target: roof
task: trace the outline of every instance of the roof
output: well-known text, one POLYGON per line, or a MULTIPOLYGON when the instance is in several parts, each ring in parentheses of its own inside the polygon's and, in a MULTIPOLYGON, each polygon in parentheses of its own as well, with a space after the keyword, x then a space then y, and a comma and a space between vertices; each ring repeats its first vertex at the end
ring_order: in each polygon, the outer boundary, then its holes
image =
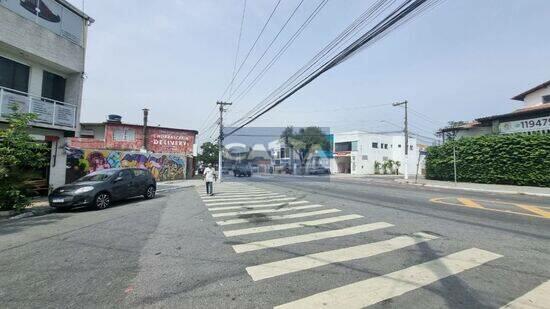
POLYGON ((467 130, 476 127, 480 126, 482 124, 479 122, 474 120, 459 126, 442 128, 437 132, 449 132, 461 130, 467 130))
POLYGON ((520 116, 525 116, 534 114, 538 114, 542 112, 546 112, 550 113, 550 104, 539 104, 537 105, 521 108, 509 113, 484 117, 476 119, 479 122, 485 122, 505 118, 510 118, 520 116))
MULTIPOLYGON (((95 123, 91 122, 89 123, 81 123, 82 126, 100 126, 108 124, 122 125, 142 128, 144 126, 140 124, 134 124, 119 122, 103 122, 95 123)), ((148 125, 148 128, 156 128, 168 130, 180 131, 193 132, 193 133, 198 134, 198 130, 184 129, 178 128, 164 127, 160 126, 148 125)))
POLYGON ((550 86, 550 80, 547 81, 528 90, 524 92, 513 97, 512 100, 514 100, 523 101, 526 96, 531 93, 536 91, 547 87, 550 86))

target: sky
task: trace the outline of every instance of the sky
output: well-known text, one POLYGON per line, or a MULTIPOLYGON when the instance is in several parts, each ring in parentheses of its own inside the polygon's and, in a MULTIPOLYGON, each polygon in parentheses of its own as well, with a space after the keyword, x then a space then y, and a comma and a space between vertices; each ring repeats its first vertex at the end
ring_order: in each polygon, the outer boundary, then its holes
MULTIPOLYGON (((403 109, 391 106, 392 102, 407 100, 411 111, 409 121, 411 131, 429 137, 448 121, 467 120, 511 111, 521 107, 521 102, 509 100, 513 96, 550 79, 548 24, 550 0, 444 0, 437 6, 411 20, 342 64, 329 71, 252 124, 252 126, 295 127, 316 126, 330 127, 333 132, 357 130, 386 131, 402 129, 403 109)), ((211 134, 204 129, 213 128, 215 101, 228 98, 221 96, 232 77, 244 0, 174 0, 156 1, 70 0, 73 4, 94 18, 95 22, 89 27, 82 115, 82 122, 103 121, 108 114, 120 114, 124 122, 141 123, 143 107, 150 108, 150 124, 198 130, 203 139, 211 134)), ((316 17, 265 76, 246 96, 233 102, 225 117, 228 126, 258 103, 303 65, 372 4, 375 0, 329 0, 316 17)), ((247 0, 237 63, 242 61, 274 7, 276 0, 247 0)), ((291 13, 301 0, 283 0, 235 81, 240 81, 264 51, 291 13)), ((322 0, 305 0, 257 68, 262 68, 322 0)))

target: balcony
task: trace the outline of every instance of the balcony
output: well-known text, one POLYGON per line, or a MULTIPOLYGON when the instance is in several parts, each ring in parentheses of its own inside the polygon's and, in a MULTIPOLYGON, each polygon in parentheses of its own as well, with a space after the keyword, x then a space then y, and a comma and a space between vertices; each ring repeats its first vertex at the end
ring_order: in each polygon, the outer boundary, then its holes
POLYGON ((56 101, 51 99, 31 95, 27 93, 7 88, 0 87, 0 121, 6 121, 6 117, 13 113, 11 106, 16 106, 19 111, 32 113, 38 115, 32 124, 33 126, 71 131, 76 131, 77 106, 69 103, 56 101))

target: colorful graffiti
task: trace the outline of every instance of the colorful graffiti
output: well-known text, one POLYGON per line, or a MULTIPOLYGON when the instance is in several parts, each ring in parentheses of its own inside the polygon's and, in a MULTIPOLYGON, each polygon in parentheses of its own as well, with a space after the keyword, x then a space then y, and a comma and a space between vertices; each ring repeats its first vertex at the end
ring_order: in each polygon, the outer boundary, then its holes
POLYGON ((145 168, 149 170, 158 181, 176 180, 185 178, 186 170, 186 157, 175 154, 146 154, 137 152, 108 150, 94 150, 70 148, 66 150, 67 152, 67 165, 66 182, 69 183, 91 172, 112 168, 130 167, 145 168))

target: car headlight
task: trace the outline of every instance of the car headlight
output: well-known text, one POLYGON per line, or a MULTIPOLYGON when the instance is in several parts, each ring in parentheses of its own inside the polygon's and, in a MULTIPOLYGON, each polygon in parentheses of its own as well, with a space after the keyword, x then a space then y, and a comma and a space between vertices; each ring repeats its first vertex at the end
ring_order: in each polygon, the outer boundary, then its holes
POLYGON ((76 192, 73 193, 78 194, 84 193, 94 190, 94 187, 90 186, 84 186, 86 187, 82 187, 74 191, 76 192))

